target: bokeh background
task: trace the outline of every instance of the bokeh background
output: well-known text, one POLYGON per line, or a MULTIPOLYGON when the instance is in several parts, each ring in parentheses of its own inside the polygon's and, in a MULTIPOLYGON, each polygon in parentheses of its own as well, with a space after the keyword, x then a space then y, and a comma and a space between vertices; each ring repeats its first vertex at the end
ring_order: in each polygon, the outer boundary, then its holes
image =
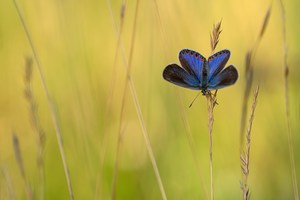
MULTIPOLYGON (((214 24, 222 20, 222 31, 217 49, 230 49, 231 57, 228 64, 234 64, 239 70, 239 79, 234 86, 218 91, 218 104, 215 109, 215 120, 213 132, 213 167, 216 199, 242 199, 240 159, 240 125, 245 84, 245 56, 247 51, 252 48, 258 36, 268 9, 271 5, 271 15, 266 31, 258 47, 253 61, 254 71, 253 85, 261 85, 253 124, 250 163, 249 185, 252 199, 294 199, 288 147, 284 92, 282 18, 278 1, 255 0, 251 1, 202 1, 197 0, 177 1, 139 1, 135 36, 133 30, 137 1, 57 1, 19 1, 18 3, 30 32, 59 121, 75 199, 111 199, 116 159, 118 163, 118 173, 116 185, 116 199, 161 199, 161 194, 147 150, 136 108, 140 107, 161 177, 168 199, 209 199, 209 142, 206 98, 200 95, 190 109, 189 104, 199 92, 177 87, 163 80, 162 71, 167 64, 178 63, 178 52, 184 48, 196 50, 206 57, 210 55, 210 33, 214 24), (126 64, 130 58, 133 37, 134 45, 131 61, 131 78, 139 102, 135 102, 129 86, 125 91, 125 102, 121 106, 126 84, 126 64), (120 29, 122 5, 126 5, 120 42, 118 46, 118 34, 120 29), (118 140, 119 132, 123 136, 118 140)), ((13 132, 18 138, 26 176, 35 197, 39 199, 69 199, 69 195, 61 158, 49 107, 37 68, 37 63, 33 61, 33 75, 31 84, 37 108, 39 122, 45 134, 45 150, 43 156, 45 166, 45 183, 40 182, 37 163, 38 139, 31 117, 32 113, 24 92, 25 59, 33 54, 13 2, 9 0, 1 0, 0 8, 0 199, 27 199, 26 188, 14 153, 13 132), (41 186, 45 190, 41 198, 41 186)), ((290 110, 296 168, 299 180, 300 156, 300 100, 299 96, 300 64, 299 15, 300 0, 285 0, 284 4, 286 9, 286 18, 290 93, 290 110)), ((248 109, 250 109, 253 95, 251 91, 248 109)))

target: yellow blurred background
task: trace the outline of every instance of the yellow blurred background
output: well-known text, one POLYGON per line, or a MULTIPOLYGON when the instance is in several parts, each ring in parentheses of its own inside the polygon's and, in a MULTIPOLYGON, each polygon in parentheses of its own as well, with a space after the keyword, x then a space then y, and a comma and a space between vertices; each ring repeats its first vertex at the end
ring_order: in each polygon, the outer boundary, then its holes
MULTIPOLYGON (((294 199, 288 147, 284 91, 282 21, 279 1, 256 0, 252 1, 199 1, 195 0, 179 1, 139 1, 135 36, 132 37, 136 5, 136 1, 126 1, 124 20, 120 44, 118 49, 118 33, 120 29, 122 1, 36 1, 18 0, 18 4, 26 22, 39 58, 46 83, 57 113, 75 199, 111 199, 116 158, 119 164, 116 186, 116 199, 161 199, 161 194, 147 150, 136 108, 140 106, 158 168, 168 199, 209 199, 209 142, 206 98, 200 95, 190 109, 189 104, 199 92, 177 87, 163 80, 162 73, 165 66, 171 63, 179 63, 178 52, 184 48, 194 49, 206 57, 210 55, 210 33, 214 24, 222 20, 222 31, 217 50, 230 49, 231 55, 228 64, 234 64, 239 72, 239 79, 235 85, 219 91, 213 133, 213 162, 215 199, 242 199, 240 159, 240 126, 245 80, 245 55, 253 46, 258 36, 268 8, 272 4, 270 20, 253 60, 254 70, 253 86, 261 85, 252 129, 249 183, 252 199, 294 199), (134 42, 131 64, 131 79, 139 101, 135 102, 129 86, 126 90, 122 117, 122 100, 126 83, 126 63, 130 58, 132 38, 134 42), (116 157, 119 132, 122 136, 119 145, 119 153, 116 157), (188 132, 192 134, 192 140, 187 139, 188 132), (195 144, 195 149, 191 148, 190 140, 195 144)), ((36 199, 69 199, 69 195, 65 175, 50 111, 35 60, 33 66, 32 88, 37 107, 39 122, 45 134, 45 151, 43 155, 45 167, 45 180, 44 185, 39 180, 37 160, 38 140, 31 118, 32 112, 24 94, 25 58, 34 56, 12 0, 1 0, 0 8, 0 199, 27 199, 26 188, 14 153, 13 132, 18 136, 26 177, 36 199), (43 198, 38 193, 43 185, 44 191, 43 198)), ((300 124, 299 67, 300 38, 299 14, 300 0, 285 0, 288 53, 291 125, 295 154, 296 172, 300 171, 300 124)), ((253 96, 251 92, 248 108, 250 108, 253 96)))

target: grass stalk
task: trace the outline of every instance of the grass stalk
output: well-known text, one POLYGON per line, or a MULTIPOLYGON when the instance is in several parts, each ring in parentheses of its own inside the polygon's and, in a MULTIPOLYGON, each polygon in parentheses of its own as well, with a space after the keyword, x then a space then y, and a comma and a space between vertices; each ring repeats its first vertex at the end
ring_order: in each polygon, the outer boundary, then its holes
POLYGON ((209 147, 210 165, 210 182, 211 200, 215 199, 214 198, 214 190, 213 171, 213 136, 212 138, 213 128, 214 118, 213 111, 214 107, 216 104, 216 96, 210 92, 209 91, 206 95, 207 100, 208 114, 208 120, 209 138, 209 147))
POLYGON ((40 199, 44 199, 44 191, 45 179, 44 160, 45 138, 45 134, 40 125, 39 120, 36 103, 32 89, 31 83, 32 77, 32 59, 28 57, 26 58, 25 69, 25 74, 24 78, 25 90, 24 89, 25 96, 30 108, 32 126, 37 135, 37 144, 38 148, 37 153, 37 165, 38 169, 39 185, 39 195, 40 199))
MULTIPOLYGON (((109 10, 111 17, 112 17, 117 39, 117 44, 114 59, 113 67, 109 92, 109 94, 107 97, 106 109, 104 119, 105 121, 103 122, 105 130, 103 132, 102 138, 100 139, 101 143, 99 146, 101 147, 99 158, 100 158, 99 171, 97 178, 95 190, 96 192, 95 199, 99 199, 99 192, 100 194, 102 189, 101 186, 101 179, 103 171, 103 167, 105 156, 106 149, 107 137, 106 127, 108 127, 106 120, 107 119, 109 119, 109 116, 111 112, 112 105, 112 101, 114 96, 115 88, 115 84, 118 70, 117 69, 117 62, 119 55, 121 44, 121 38, 123 30, 126 10, 127 0, 123 0, 121 7, 120 20, 119 30, 118 27, 117 27, 112 8, 110 0, 106 0, 109 10)), ((115 180, 115 178, 112 179, 115 180)), ((118 157, 117 155, 116 158, 118 157)))
MULTIPOLYGON (((213 95, 209 90, 205 95, 207 99, 208 117, 209 140, 209 146, 210 166, 210 192, 211 200, 214 200, 214 190, 213 171, 213 139, 212 135, 213 131, 214 115, 213 112, 214 108, 217 103, 216 99, 217 91, 217 89, 213 95)), ((212 34, 210 35, 211 53, 212 55, 215 50, 219 41, 219 37, 222 31, 221 26, 222 20, 215 25, 214 23, 212 34)))
POLYGON ((272 7, 270 5, 267 11, 264 18, 263 23, 258 36, 252 48, 247 51, 245 58, 245 76, 246 80, 243 97, 242 104, 241 124, 240 127, 240 154, 241 165, 243 176, 241 183, 241 189, 243 193, 243 200, 250 200, 250 192, 248 184, 249 167, 250 151, 251 139, 250 137, 252 124, 254 117, 254 113, 256 105, 257 96, 259 91, 259 85, 255 90, 250 119, 249 122, 249 126, 246 133, 247 133, 246 137, 245 137, 244 131, 246 126, 246 120, 248 103, 253 82, 253 73, 254 67, 253 63, 257 50, 262 39, 266 31, 268 24, 271 12, 272 7), (245 150, 243 150, 245 145, 244 142, 244 138, 246 138, 246 145, 245 150))
MULTIPOLYGON (((124 117, 125 104, 127 95, 128 83, 130 82, 128 81, 131 77, 130 73, 131 71, 132 61, 134 49, 135 42, 135 38, 138 12, 139 8, 139 0, 137 0, 136 4, 134 20, 132 32, 131 44, 130 49, 128 64, 126 74, 126 81, 125 81, 123 93, 122 98, 121 110, 119 122, 117 146, 115 162, 113 177, 112 190, 111 200, 115 200, 116 198, 116 193, 117 181, 119 165, 120 153, 120 148, 122 139, 122 128, 124 117)), ((120 36, 118 39, 120 43, 120 36)))
POLYGON ((292 176, 293 187, 294 197, 295 200, 299 200, 299 194, 298 189, 297 176, 295 162, 294 148, 293 141, 291 126, 290 114, 289 97, 289 87, 288 80, 289 74, 288 55, 288 51, 286 37, 286 17, 284 5, 282 1, 283 0, 279 0, 281 12, 282 22, 282 27, 283 47, 283 60, 284 80, 284 87, 285 103, 286 121, 288 130, 287 131, 288 144, 289 154, 290 165, 292 176))
MULTIPOLYGON (((125 55, 124 48, 122 48, 121 47, 123 60, 126 72, 126 79, 122 101, 123 102, 125 102, 126 93, 127 91, 127 87, 129 87, 134 104, 138 117, 139 122, 141 127, 143 136, 145 141, 147 150, 156 178, 162 197, 163 200, 166 200, 167 198, 161 178, 159 172, 155 159, 151 145, 148 133, 146 128, 145 123, 139 102, 134 84, 130 74, 131 63, 133 55, 133 50, 135 38, 135 30, 139 5, 139 0, 137 0, 135 13, 133 29, 132 36, 130 53, 128 63, 125 55)), ((124 109, 125 103, 122 103, 121 114, 120 118, 120 124, 123 120, 123 115, 122 113, 125 111, 122 111, 124 109)), ((120 132, 121 128, 121 123, 119 126, 119 137, 121 136, 120 132)), ((112 195, 112 200, 113 198, 113 193, 112 195)), ((119 138, 118 141, 120 141, 119 138)))
POLYGON ((241 183, 241 188, 243 195, 243 200, 250 200, 250 191, 248 183, 249 170, 250 158, 251 138, 251 134, 252 126, 254 118, 254 114, 256 107, 257 103, 257 99, 259 92, 259 86, 257 86, 255 91, 252 105, 251 114, 249 120, 249 125, 247 129, 246 138, 246 146, 245 151, 242 152, 240 156, 242 173, 243 177, 241 183))
POLYGON ((27 197, 28 200, 33 200, 34 198, 34 194, 31 187, 28 179, 26 175, 24 164, 20 148, 20 145, 19 140, 16 134, 14 133, 13 132, 12 137, 13 145, 15 157, 21 174, 21 176, 25 186, 25 189, 27 197))
POLYGON ((266 29, 267 28, 270 16, 272 7, 270 6, 266 12, 263 22, 263 23, 258 36, 255 42, 253 47, 246 53, 245 60, 245 75, 246 81, 245 85, 243 98, 242 103, 241 125, 240 128, 240 150, 244 149, 243 148, 244 140, 244 132, 246 124, 247 108, 248 103, 253 81, 253 70, 254 66, 253 65, 253 61, 260 43, 265 33, 266 29))
POLYGON ((212 143, 213 145, 212 140, 213 122, 214 122, 213 109, 213 102, 211 94, 208 94, 206 95, 208 107, 208 118, 209 136, 209 147, 210 165, 210 182, 211 200, 215 199, 214 198, 214 190, 213 173, 213 160, 212 143))
POLYGON ((69 193, 69 198, 72 200, 74 199, 71 180, 70 177, 68 165, 66 160, 62 137, 61 130, 58 120, 58 115, 55 109, 55 107, 52 99, 50 95, 42 69, 42 66, 40 62, 30 33, 27 25, 19 7, 16 1, 17 0, 13 0, 14 6, 16 10, 23 28, 25 32, 27 38, 31 49, 33 54, 34 59, 37 65, 37 68, 43 89, 45 93, 49 109, 50 110, 53 123, 55 130, 58 145, 63 165, 66 180, 69 193))

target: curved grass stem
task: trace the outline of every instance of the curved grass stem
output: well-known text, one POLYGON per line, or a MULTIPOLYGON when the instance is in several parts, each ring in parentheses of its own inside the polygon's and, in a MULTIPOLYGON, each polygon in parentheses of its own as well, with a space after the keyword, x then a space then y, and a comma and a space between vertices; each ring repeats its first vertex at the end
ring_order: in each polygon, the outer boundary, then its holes
POLYGON ((36 61, 38 73, 41 81, 41 84, 45 93, 47 101, 48 106, 51 113, 52 120, 56 135, 58 145, 63 165, 65 175, 68 189, 69 193, 69 198, 72 200, 74 199, 74 195, 73 193, 71 180, 68 165, 66 159, 65 152, 63 144, 63 140, 61 130, 58 119, 58 115, 52 99, 42 70, 42 66, 41 64, 34 45, 33 42, 32 37, 30 33, 27 25, 19 7, 16 1, 17 0, 13 0, 13 2, 25 33, 32 51, 35 62, 36 61))

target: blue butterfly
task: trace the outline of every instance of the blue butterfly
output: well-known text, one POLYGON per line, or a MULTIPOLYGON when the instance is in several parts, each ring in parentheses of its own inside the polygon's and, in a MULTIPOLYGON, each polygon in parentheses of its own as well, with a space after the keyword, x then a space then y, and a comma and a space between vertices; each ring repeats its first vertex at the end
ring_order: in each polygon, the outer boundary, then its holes
POLYGON ((186 49, 182 49, 179 54, 179 58, 182 68, 176 64, 171 64, 166 67, 163 72, 163 78, 168 81, 179 86, 195 90, 201 90, 204 96, 207 92, 207 91, 220 89, 234 84, 238 78, 238 72, 236 68, 232 65, 231 65, 224 69, 225 66, 230 56, 230 51, 225 49, 214 54, 207 59, 200 54, 192 50, 186 49))

